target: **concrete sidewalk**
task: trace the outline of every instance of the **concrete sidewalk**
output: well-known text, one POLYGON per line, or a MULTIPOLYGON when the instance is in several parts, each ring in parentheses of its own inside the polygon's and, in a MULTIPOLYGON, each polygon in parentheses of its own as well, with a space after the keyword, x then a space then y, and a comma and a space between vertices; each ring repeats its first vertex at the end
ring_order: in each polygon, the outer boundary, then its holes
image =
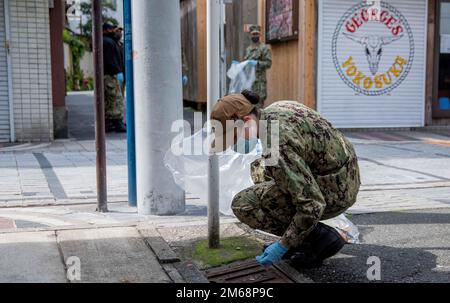
MULTIPOLYGON (((205 233, 199 233, 199 228, 204 230, 207 225, 205 217, 187 213, 182 216, 170 217, 138 216, 135 209, 130 207, 125 203, 111 203, 109 213, 95 213, 95 205, 54 206, 0 209, 0 279, 0 283, 30 283, 68 283, 100 283, 163 283, 206 282, 202 274, 190 263, 178 257, 168 244, 183 238, 193 240, 206 237, 205 233), (79 260, 80 264, 81 280, 70 280, 66 272, 72 273, 73 261, 79 260), (185 231, 175 237, 169 232, 174 230, 174 225, 185 231), (165 233, 164 238, 160 232, 165 233)), ((222 218, 222 235, 227 226, 235 226, 237 221, 232 218, 222 218)))
POLYGON ((135 228, 123 228, 116 228, 68 230, 53 232, 31 232, 2 234, 0 238, 0 266, 2 270, 0 277, 0 283, 65 283, 70 281, 65 271, 72 265, 71 261, 75 258, 80 261, 81 282, 132 283, 144 282, 155 283, 168 283, 172 281, 159 263, 156 257, 146 245, 135 228))
MULTIPOLYGON (((77 206, 61 206, 0 209, 0 283, 79 283, 207 283, 206 278, 182 248, 192 248, 197 241, 207 239, 207 220, 206 216, 188 215, 169 217, 138 216, 133 209, 122 203, 110 204, 111 212, 102 214, 96 213, 91 205, 77 206), (81 274, 80 280, 73 280, 75 270, 81 274)), ((221 237, 255 237, 250 233, 242 228, 235 218, 221 217, 221 237)), ((298 273, 297 281, 312 282, 298 273)))

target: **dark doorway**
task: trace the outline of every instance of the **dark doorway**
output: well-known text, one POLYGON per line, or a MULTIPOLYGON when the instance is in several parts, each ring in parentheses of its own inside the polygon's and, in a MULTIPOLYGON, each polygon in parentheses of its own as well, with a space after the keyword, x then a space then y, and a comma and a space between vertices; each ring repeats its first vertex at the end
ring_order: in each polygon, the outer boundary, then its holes
POLYGON ((435 100, 433 103, 433 118, 450 118, 450 0, 440 0, 437 5, 437 15, 438 17, 436 37, 437 44, 436 51, 436 65, 437 69, 436 76, 438 80, 436 84, 436 89, 437 91, 435 100))

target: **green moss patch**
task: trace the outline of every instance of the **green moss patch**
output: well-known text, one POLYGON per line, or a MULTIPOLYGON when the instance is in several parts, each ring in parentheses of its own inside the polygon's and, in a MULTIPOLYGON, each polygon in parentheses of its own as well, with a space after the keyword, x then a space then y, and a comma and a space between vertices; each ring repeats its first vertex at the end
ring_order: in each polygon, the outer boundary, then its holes
POLYGON ((250 237, 234 237, 232 238, 226 238, 221 240, 221 247, 218 249, 209 249, 207 240, 197 242, 194 248, 192 258, 206 267, 214 267, 229 264, 238 261, 246 260, 254 258, 262 253, 262 243, 250 237))

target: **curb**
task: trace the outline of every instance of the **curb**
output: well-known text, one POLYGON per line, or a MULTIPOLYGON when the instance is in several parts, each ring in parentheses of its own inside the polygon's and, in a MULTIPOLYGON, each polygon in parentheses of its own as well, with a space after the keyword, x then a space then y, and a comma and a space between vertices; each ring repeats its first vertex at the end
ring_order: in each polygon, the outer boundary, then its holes
POLYGON ((0 147, 0 153, 22 152, 30 151, 36 149, 49 147, 49 146, 53 143, 50 142, 46 143, 29 143, 14 145, 9 146, 5 147, 0 147))
POLYGON ((199 283, 204 284, 209 282, 196 265, 192 262, 188 261, 182 262, 180 257, 173 250, 168 243, 155 228, 146 228, 140 229, 136 227, 139 233, 146 244, 153 252, 156 256, 160 264, 174 283, 199 283))

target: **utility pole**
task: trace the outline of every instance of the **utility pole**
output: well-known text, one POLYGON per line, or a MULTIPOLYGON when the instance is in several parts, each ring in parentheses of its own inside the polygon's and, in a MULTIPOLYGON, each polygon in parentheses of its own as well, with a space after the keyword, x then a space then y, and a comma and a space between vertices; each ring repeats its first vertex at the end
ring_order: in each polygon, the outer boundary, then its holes
POLYGON ((98 212, 108 212, 107 201, 107 189, 106 166, 106 154, 105 131, 105 115, 104 92, 104 72, 103 49, 103 32, 102 9, 101 0, 92 0, 93 39, 94 62, 95 70, 95 101, 96 123, 96 154, 97 184, 98 212))
POLYGON ((126 97, 127 143, 128 165, 128 197, 129 205, 134 207, 137 206, 136 170, 136 156, 135 133, 135 118, 134 95, 133 63, 132 22, 132 9, 131 0, 124 0, 124 29, 125 33, 124 38, 125 45, 126 85, 126 97))
MULTIPOLYGON (((221 21, 221 0, 208 0, 207 4, 207 85, 208 119, 210 119, 213 108, 220 97, 221 85, 220 87, 221 79, 221 50, 220 46, 221 38, 221 31, 220 27, 221 21)), ((217 155, 209 152, 208 173, 208 236, 209 248, 214 249, 220 247, 220 226, 219 203, 220 187, 219 160, 217 155)), ((209 124, 210 132, 212 130, 209 124)))
POLYGON ((183 118, 181 56, 181 36, 180 5, 178 0, 134 0, 132 5, 133 27, 133 47, 136 54, 134 61, 134 76, 136 144, 137 190, 138 212, 142 215, 175 215, 185 211, 185 198, 184 191, 176 185, 170 172, 164 165, 164 154, 170 149, 174 135, 171 131, 172 123, 183 118))

